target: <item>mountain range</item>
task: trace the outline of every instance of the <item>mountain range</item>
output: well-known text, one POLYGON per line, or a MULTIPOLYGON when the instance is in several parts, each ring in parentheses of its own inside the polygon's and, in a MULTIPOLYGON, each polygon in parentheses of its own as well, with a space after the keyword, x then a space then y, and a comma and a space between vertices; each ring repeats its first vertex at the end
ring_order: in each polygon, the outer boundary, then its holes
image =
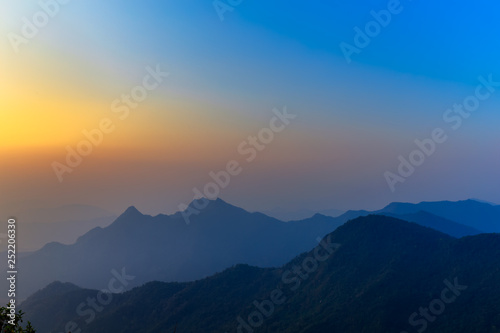
POLYGON ((108 282, 111 270, 120 270, 124 267, 132 274, 139 276, 129 287, 137 286, 153 280, 168 281, 188 281, 202 278, 221 271, 230 266, 241 263, 263 267, 272 267, 282 265, 294 257, 317 244, 317 239, 332 231, 341 224, 332 218, 320 215, 301 221, 283 222, 260 213, 251 213, 218 199, 210 202, 199 214, 191 217, 189 226, 185 222, 181 212, 171 215, 159 215, 154 217, 141 214, 135 207, 130 207, 109 226, 105 228, 95 228, 79 238, 73 245, 64 245, 57 243, 49 243, 41 249, 28 255, 18 264, 19 270, 23 272, 18 281, 21 298, 25 298, 37 290, 56 280, 71 282, 86 288, 104 288, 108 282))
POLYGON ((438 226, 426 225, 448 234, 453 233, 453 230, 448 230, 449 222, 454 222, 453 229, 460 228, 465 234, 457 234, 453 236, 459 237, 479 233, 496 233, 500 232, 500 205, 492 205, 492 204, 469 199, 455 202, 451 201, 423 202, 417 204, 394 202, 379 210, 372 211, 360 210, 351 210, 338 217, 344 221, 357 217, 371 214, 384 215, 404 218, 412 215, 415 223, 427 223, 416 216, 421 212, 425 212, 441 218, 442 219, 438 226))
POLYGON ((371 215, 349 221, 326 236, 318 246, 278 268, 261 268, 244 265, 233 266, 217 274, 197 281, 180 283, 152 282, 123 293, 113 295, 109 303, 98 290, 83 289, 72 284, 56 282, 37 292, 23 303, 22 308, 40 333, 68 331, 68 326, 74 332, 124 332, 260 332, 308 333, 325 332, 369 332, 373 333, 402 332, 477 332, 500 333, 500 234, 482 234, 458 239, 426 227, 387 216, 371 215), (89 303, 100 298, 104 303, 89 303))
POLYGON ((19 298, 23 299, 54 281, 70 282, 85 288, 105 288, 110 278, 111 271, 125 269, 137 277, 127 288, 138 286, 153 280, 183 282, 204 278, 237 264, 246 264, 261 267, 278 267, 317 244, 317 240, 351 219, 370 214, 388 215, 435 229, 456 238, 499 230, 500 220, 500 207, 474 201, 444 202, 414 204, 394 203, 377 212, 349 211, 335 218, 318 214, 303 220, 284 222, 259 213, 251 213, 218 199, 210 202, 198 215, 191 216, 191 223, 186 225, 181 212, 171 215, 161 215, 153 216, 141 214, 136 208, 130 207, 110 225, 104 228, 96 227, 82 236, 73 244, 50 243, 39 250, 25 255, 18 264, 19 270, 23 272, 18 281, 20 293, 19 298))
POLYGON ((287 210, 279 208, 276 208, 272 210, 260 211, 267 215, 283 221, 289 221, 300 220, 312 217, 316 214, 319 214, 332 217, 337 217, 343 214, 345 212, 337 209, 328 209, 316 211, 311 210, 307 209, 293 210, 287 210))

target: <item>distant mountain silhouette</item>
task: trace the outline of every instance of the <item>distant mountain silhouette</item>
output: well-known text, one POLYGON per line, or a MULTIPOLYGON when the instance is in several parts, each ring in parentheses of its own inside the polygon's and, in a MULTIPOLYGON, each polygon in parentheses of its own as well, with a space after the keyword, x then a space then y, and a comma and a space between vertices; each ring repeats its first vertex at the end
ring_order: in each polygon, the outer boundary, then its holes
POLYGON ((333 243, 341 245, 324 261, 312 263, 310 259, 327 253, 322 245, 298 256, 281 268, 260 268, 238 265, 210 277, 195 282, 181 283, 152 282, 128 292, 114 295, 112 302, 96 314, 95 320, 85 323, 88 317, 76 315, 75 309, 90 296, 95 298, 98 291, 76 290, 72 287, 64 294, 60 293, 62 286, 53 284, 28 299, 22 307, 40 333, 61 331, 65 323, 72 321, 88 333, 121 332, 172 332, 178 323, 178 332, 236 332, 239 324, 241 332, 274 332, 297 333, 337 332, 350 333, 423 332, 436 333, 475 332, 500 333, 500 234, 484 234, 457 239, 431 229, 390 217, 372 215, 351 220, 326 237, 323 244, 333 243), (263 320, 253 327, 249 326, 249 316, 253 313, 258 320, 257 310, 263 320), (432 306, 434 315, 427 310, 431 319, 426 320, 419 310, 432 306), (268 305, 273 294, 280 294, 281 304, 268 305), (295 270, 306 262, 310 264, 309 272, 295 270), (409 317, 417 313, 411 322, 409 317))
POLYGON ((18 231, 17 236, 18 252, 25 252, 34 251, 39 249, 49 242, 58 242, 66 244, 71 244, 75 242, 79 236, 96 227, 103 227, 107 226, 117 218, 115 214, 95 206, 73 204, 59 207, 52 209, 37 209, 21 211, 12 214, 16 217, 18 231))
MULTIPOLYGON (((69 245, 50 243, 38 251, 25 255, 18 266, 24 272, 18 279, 20 300, 56 280, 71 282, 86 288, 103 288, 109 279, 111 270, 119 270, 124 267, 138 278, 131 283, 130 288, 152 280, 169 281, 188 281, 203 278, 236 264, 247 264, 262 267, 275 267, 283 264, 298 254, 314 246, 317 237, 322 237, 350 219, 371 214, 367 211, 349 211, 335 219, 319 214, 307 219, 289 222, 283 222, 260 213, 251 213, 218 199, 210 202, 198 215, 191 215, 191 225, 186 225, 181 212, 171 215, 159 215, 154 217, 140 213, 135 207, 130 207, 108 227, 93 229, 79 238, 75 244, 69 245)), ((492 231, 499 223, 495 215, 500 207, 468 200, 459 202, 438 202, 414 204, 395 203, 373 213, 392 216, 438 230, 454 237, 474 235, 484 231, 492 231), (447 216, 467 222, 463 225, 442 216, 447 216), (472 224, 484 227, 480 230, 467 226, 472 224), (473 213, 479 217, 472 219, 473 213)), ((5 269, 5 263, 0 261, 0 268, 5 269)), ((0 285, 5 286, 7 282, 3 281, 0 285)))
POLYGON ((498 204, 490 201, 487 201, 475 198, 471 198, 470 200, 476 201, 481 203, 485 203, 493 206, 498 206, 498 204))
POLYGON ((416 223, 422 226, 428 227, 447 234, 457 238, 460 238, 465 236, 476 235, 483 232, 468 226, 463 225, 435 215, 429 213, 424 211, 418 211, 420 212, 409 214, 396 214, 381 212, 380 215, 390 216, 401 219, 407 221, 416 223))
POLYGON ((277 209, 264 211, 261 212, 265 214, 283 221, 292 221, 305 219, 313 216, 318 213, 322 215, 333 217, 337 217, 343 214, 344 212, 340 210, 334 209, 315 211, 305 209, 292 211, 293 210, 277 209))
POLYGON ((24 273, 18 277, 20 298, 24 298, 55 280, 74 283, 85 288, 104 288, 110 279, 111 270, 121 270, 124 266, 128 272, 138 277, 129 287, 141 284, 152 280, 171 281, 188 281, 202 278, 223 270, 235 264, 243 263, 263 267, 272 267, 282 265, 300 253, 305 251, 317 244, 317 239, 336 229, 341 224, 332 218, 319 215, 306 220, 291 222, 283 222, 260 213, 251 213, 218 199, 210 202, 198 215, 191 216, 191 223, 187 226, 180 211, 173 215, 159 215, 154 217, 141 214, 135 207, 130 207, 109 226, 105 228, 95 228, 79 238, 75 244, 69 245, 51 243, 24 258, 17 267, 24 273))
MULTIPOLYGON (((399 217, 403 219, 405 215, 413 215, 423 211, 459 224, 460 226, 453 226, 449 223, 445 223, 441 221, 436 229, 449 234, 455 234, 458 230, 458 234, 469 231, 470 235, 475 234, 479 231, 489 233, 493 232, 500 233, 500 206, 494 206, 487 203, 470 200, 453 202, 449 201, 427 202, 422 202, 417 204, 407 203, 391 203, 382 209, 375 211, 349 211, 339 217, 343 222, 359 216, 365 216, 369 214, 374 214, 389 215, 399 217), (463 229, 464 225, 473 229, 463 229), (448 232, 447 225, 451 227, 448 232)), ((426 227, 427 222, 421 220, 414 216, 414 219, 418 219, 417 223, 423 223, 426 227)))

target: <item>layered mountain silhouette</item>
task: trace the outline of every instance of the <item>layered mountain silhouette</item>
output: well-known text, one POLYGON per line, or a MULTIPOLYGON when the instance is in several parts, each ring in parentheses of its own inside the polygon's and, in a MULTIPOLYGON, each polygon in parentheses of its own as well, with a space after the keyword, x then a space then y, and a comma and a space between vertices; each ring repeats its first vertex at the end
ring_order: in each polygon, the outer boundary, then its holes
POLYGON ((473 200, 466 200, 455 202, 448 201, 434 202, 424 202, 417 204, 397 203, 393 203, 385 207, 382 211, 385 213, 391 213, 400 215, 409 214, 414 214, 423 211, 430 213, 469 227, 473 228, 482 232, 491 233, 500 233, 500 206, 494 206, 488 203, 480 202, 473 200))
POLYGON ((397 218, 407 221, 416 223, 422 226, 428 227, 445 233, 454 237, 459 238, 466 236, 472 235, 476 235, 481 233, 481 231, 471 227, 457 223, 442 217, 435 215, 429 213, 424 211, 418 211, 420 212, 405 214, 396 214, 385 212, 378 213, 380 215, 391 216, 397 218))
MULTIPOLYGON (((56 280, 73 283, 86 288, 104 288, 110 279, 111 271, 125 269, 138 277, 129 287, 137 286, 152 280, 167 281, 190 281, 206 277, 236 264, 247 264, 262 267, 278 267, 317 244, 317 238, 322 237, 350 219, 370 214, 366 211, 350 211, 336 218, 317 214, 310 218, 297 221, 283 222, 260 213, 251 213, 218 199, 210 202, 198 215, 190 216, 191 224, 186 224, 181 212, 171 215, 150 216, 141 214, 136 208, 130 207, 107 228, 95 228, 83 235, 73 245, 63 245, 59 243, 49 243, 38 251, 24 255, 18 266, 24 273, 18 277, 19 298, 23 299, 56 280)), ((375 213, 395 217, 435 229, 457 238, 469 235, 495 231, 500 223, 500 207, 470 200, 458 202, 439 202, 415 204, 394 203, 375 213)))
POLYGON ((70 284, 54 283, 27 299, 22 307, 40 333, 61 332, 68 323, 87 333, 114 332, 173 332, 176 325, 178 332, 272 332, 299 333, 334 332, 381 332, 479 332, 500 333, 500 234, 484 234, 457 239, 431 229, 390 217, 370 215, 350 221, 325 237, 321 245, 296 257, 281 268, 259 268, 246 265, 237 265, 210 277, 193 282, 177 283, 151 282, 127 292, 113 295, 113 300, 91 312, 92 307, 84 304, 100 293, 96 290, 82 289, 70 284), (79 306, 88 311, 80 316, 76 310, 79 306))
POLYGON ((113 270, 125 269, 138 277, 129 287, 141 284, 152 280, 171 281, 187 281, 199 279, 221 271, 236 264, 246 264, 264 267, 281 266, 292 258, 317 244, 317 239, 336 229, 341 223, 332 218, 320 215, 301 221, 283 222, 259 213, 251 213, 218 199, 210 202, 198 215, 192 215, 188 226, 180 212, 173 215, 159 215, 154 217, 141 214, 135 207, 130 207, 109 226, 105 228, 95 228, 79 238, 75 244, 69 245, 51 243, 24 258, 18 263, 19 270, 23 272, 18 281, 20 297, 24 298, 41 288, 56 280, 73 283, 86 288, 105 288, 113 270))
POLYGON ((344 213, 344 211, 333 209, 322 210, 318 211, 314 211, 306 209, 296 210, 288 210, 277 208, 272 210, 263 211, 261 212, 265 214, 283 221, 290 221, 306 219, 311 217, 318 213, 322 215, 334 217, 338 217, 344 213))
POLYGON ((458 237, 480 233, 500 233, 500 206, 473 200, 455 201, 449 201, 427 202, 422 202, 417 204, 407 203, 391 203, 382 209, 374 211, 358 210, 360 211, 349 211, 339 217, 343 221, 347 221, 354 218, 371 214, 385 215, 397 217, 403 219, 410 217, 412 221, 458 237), (442 221, 435 218, 429 219, 429 214, 442 218, 442 221), (422 217, 422 212, 429 213, 422 217))

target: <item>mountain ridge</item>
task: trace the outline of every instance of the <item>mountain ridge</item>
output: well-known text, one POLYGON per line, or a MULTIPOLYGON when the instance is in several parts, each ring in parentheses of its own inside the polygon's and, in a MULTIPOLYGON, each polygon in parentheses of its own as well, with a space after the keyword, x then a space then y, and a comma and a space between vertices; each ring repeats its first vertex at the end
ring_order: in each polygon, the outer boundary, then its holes
MULTIPOLYGON (((75 283, 87 288, 104 287, 111 270, 126 267, 132 271, 144 272, 143 278, 132 283, 130 287, 153 280, 172 281, 190 281, 205 277, 238 263, 267 267, 278 267, 315 244, 317 238, 325 235, 359 214, 368 215, 373 212, 364 211, 350 211, 336 218, 316 214, 312 217, 304 220, 284 222, 257 212, 252 213, 219 199, 207 201, 206 207, 190 217, 191 223, 187 225, 181 211, 171 215, 145 215, 133 206, 128 207, 112 224, 104 228, 96 227, 78 238, 76 243, 69 245, 54 243, 48 244, 40 250, 26 255, 19 265, 26 272, 19 281, 22 285, 21 299, 56 280, 75 283)), ((429 213, 419 213, 421 206, 405 203, 403 208, 418 213, 402 215, 377 211, 373 213, 389 215, 423 225, 457 237, 477 234, 482 232, 429 213)), ((468 206, 485 207, 482 203, 466 202, 468 206)), ((464 202, 445 202, 445 206, 460 205, 464 202)))
MULTIPOLYGON (((65 314, 54 314, 32 304, 23 309, 37 318, 45 314, 51 323, 72 320, 89 333, 116 331, 125 332, 170 332, 178 325, 178 330, 209 333, 235 331, 240 324, 240 332, 250 332, 242 327, 249 327, 255 332, 307 333, 333 331, 349 333, 361 332, 368 326, 373 333, 421 329, 420 324, 414 326, 409 323, 410 315, 440 295, 446 281, 467 287, 436 321, 426 323, 427 332, 497 332, 494 327, 500 327, 500 287, 500 234, 484 234, 457 239, 435 230, 387 216, 371 215, 351 220, 323 238, 323 242, 341 245, 324 261, 319 263, 299 280, 294 268, 301 266, 315 256, 315 250, 325 248, 318 246, 299 255, 279 268, 261 268, 244 265, 236 265, 221 272, 198 281, 182 283, 151 282, 114 297, 114 301, 97 315, 96 319, 87 325, 74 311, 84 294, 46 298, 50 305, 65 301, 70 306, 65 314), (273 310, 260 325, 250 326, 249 316, 258 309, 255 304, 266 304, 274 290, 281 290, 285 303, 274 305, 273 310), (131 304, 141 304, 140 309, 135 309, 131 304)), ((60 329, 56 324, 49 329, 60 329)))
POLYGON ((252 213, 221 200, 209 201, 207 206, 196 215, 190 217, 190 225, 186 224, 181 212, 171 215, 144 215, 132 205, 110 225, 104 228, 95 228, 80 237, 76 243, 68 245, 51 244, 23 259, 18 266, 24 273, 19 280, 22 299, 55 280, 70 282, 86 288, 103 288, 109 279, 110 270, 119 270, 123 267, 140 278, 131 283, 130 288, 152 280, 173 281, 190 281, 205 277, 236 264, 243 263, 265 267, 279 266, 314 245, 317 237, 321 237, 330 232, 340 225, 335 219, 326 217, 313 219, 305 223, 297 222, 283 222, 260 213, 252 213))

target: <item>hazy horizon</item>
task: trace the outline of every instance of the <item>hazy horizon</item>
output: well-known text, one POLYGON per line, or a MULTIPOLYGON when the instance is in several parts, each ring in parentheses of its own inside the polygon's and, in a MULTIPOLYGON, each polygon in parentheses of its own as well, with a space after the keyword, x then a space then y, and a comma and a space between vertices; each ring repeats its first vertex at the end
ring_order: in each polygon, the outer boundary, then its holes
POLYGON ((236 159, 242 169, 218 195, 249 210, 285 209, 375 209, 397 200, 403 202, 461 200, 475 197, 498 203, 500 95, 496 92, 500 49, 487 42, 496 36, 494 29, 486 29, 480 23, 494 16, 488 5, 401 2, 386 27, 346 58, 342 46, 363 44, 354 27, 363 27, 375 19, 371 11, 386 10, 388 2, 291 5, 283 1, 266 5, 264 11, 258 3, 245 2, 224 13, 222 20, 210 1, 159 4, 153 1, 125 4, 115 1, 103 3, 69 2, 24 42, 16 44, 13 33, 21 37, 24 17, 30 18, 41 9, 39 4, 8 3, 0 15, 0 32, 7 37, 0 40, 2 98, 0 100, 1 210, 53 207, 73 203, 95 205, 116 212, 133 205, 148 213, 172 212, 193 199, 193 188, 202 188, 212 180, 208 173, 225 169, 228 162, 236 159), (407 159, 417 147, 415 141, 431 138, 434 129, 442 128, 446 142, 438 143, 430 156, 404 182, 397 183, 393 192, 385 177, 386 171, 396 174, 401 156, 407 159), (262 134, 268 142, 261 150, 247 140, 269 126, 275 114, 273 110, 295 115, 283 129, 281 120, 273 123, 275 131, 262 134), (446 114, 458 103, 475 103, 468 96, 481 96, 476 112, 446 114), (74 163, 75 167, 68 167, 66 148, 92 152, 74 163), (475 24, 455 25, 455 16, 481 17, 475 24), (125 101, 136 87, 146 84, 147 90, 134 90, 141 102, 125 101), (98 143, 89 148, 84 142, 94 133, 93 140, 98 143), (54 169, 54 162, 69 168, 59 173, 54 169), (102 138, 92 131, 101 127, 102 138))

